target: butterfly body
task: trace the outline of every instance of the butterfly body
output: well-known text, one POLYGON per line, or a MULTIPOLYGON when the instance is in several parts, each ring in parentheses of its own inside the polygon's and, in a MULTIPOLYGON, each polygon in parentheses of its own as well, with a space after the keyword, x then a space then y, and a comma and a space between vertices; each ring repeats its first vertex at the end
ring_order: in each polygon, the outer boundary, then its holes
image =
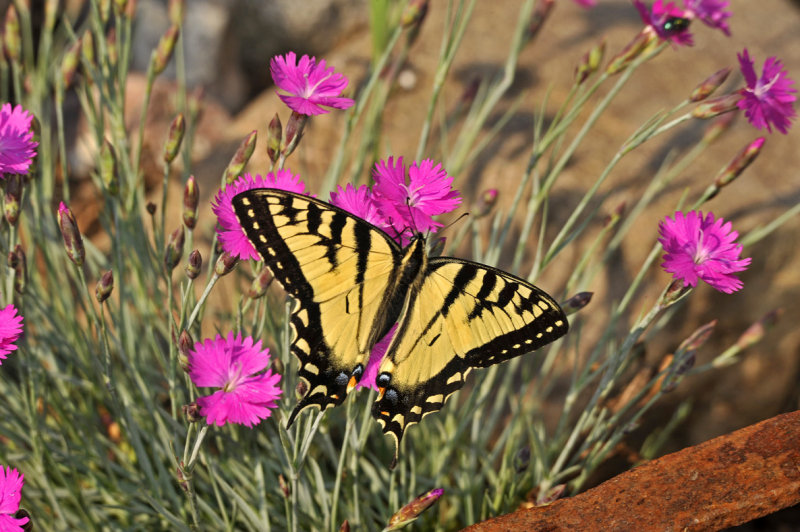
POLYGON ((300 362, 299 377, 308 388, 289 418, 290 425, 301 411, 313 405, 323 409, 340 404, 363 375, 373 347, 397 324, 397 328, 378 370, 376 384, 380 392, 371 412, 386 433, 393 437, 397 448, 406 428, 442 407, 449 396, 461 387, 472 368, 490 366, 541 347, 566 333, 569 325, 563 312, 551 297, 528 282, 496 268, 452 257, 428 257, 425 237, 418 233, 403 249, 384 231, 334 206, 309 197, 277 189, 252 189, 233 197, 233 208, 246 234, 278 282, 298 301, 289 321, 295 334, 290 348, 300 362))

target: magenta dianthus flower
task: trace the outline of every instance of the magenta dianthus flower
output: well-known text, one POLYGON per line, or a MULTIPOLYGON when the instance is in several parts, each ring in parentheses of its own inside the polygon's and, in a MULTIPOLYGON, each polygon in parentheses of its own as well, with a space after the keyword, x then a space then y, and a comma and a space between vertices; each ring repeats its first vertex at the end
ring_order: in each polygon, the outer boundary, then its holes
POLYGON ((732 16, 730 11, 725 11, 729 4, 729 0, 684 0, 684 8, 691 14, 691 18, 697 18, 710 27, 720 29, 725 35, 730 36, 730 31, 727 19, 732 16))
POLYGON ((31 126, 33 116, 19 105, 12 107, 10 103, 4 103, 0 109, 0 174, 16 173, 21 174, 27 173, 33 159, 36 155, 35 149, 39 144, 33 140, 33 133, 31 126))
POLYGON ((10 304, 0 311, 0 365, 2 365, 2 360, 6 358, 8 354, 17 349, 17 347, 14 343, 19 338, 22 333, 23 325, 23 317, 17 313, 17 309, 10 304))
POLYGON ((656 0, 650 10, 641 0, 634 0, 634 5, 638 11, 643 22, 656 33, 661 40, 667 40, 674 44, 691 46, 693 42, 692 34, 688 30, 687 23, 690 19, 691 13, 680 9, 671 1, 664 4, 663 0, 656 0))
POLYGON ((214 340, 207 339, 203 342, 197 342, 189 354, 189 376, 196 387, 215 387, 220 389, 211 395, 197 398, 197 403, 200 408, 200 414, 207 418, 207 423, 221 426, 227 423, 237 423, 250 427, 269 417, 281 395, 279 384, 281 376, 268 369, 270 361, 269 349, 263 349, 261 340, 254 343, 252 338, 229 332, 226 339, 218 334, 214 340))
POLYGON ((592 7, 596 5, 597 0, 574 0, 575 2, 583 7, 588 8, 592 7))
POLYGON ((365 388, 369 388, 378 391, 378 387, 376 381, 380 364, 399 325, 395 323, 385 336, 374 345, 370 353, 370 357, 365 368, 364 373, 356 386, 356 389, 365 388))
POLYGON ((761 77, 758 78, 746 47, 738 57, 742 73, 748 86, 740 91, 743 97, 737 104, 739 108, 745 111, 745 115, 753 126, 759 129, 766 127, 769 132, 772 125, 783 134, 787 133, 796 112, 793 106, 796 97, 793 93, 798 92, 791 86, 795 83, 788 75, 781 62, 775 57, 768 57, 764 65, 761 77))
POLYGON ((715 219, 713 213, 709 213, 704 217, 702 212, 690 211, 685 214, 678 210, 672 220, 668 215, 659 227, 659 240, 665 252, 662 267, 687 286, 695 287, 699 278, 718 290, 727 294, 742 289, 743 283, 733 274, 746 269, 751 262, 751 258, 739 259, 743 247, 733 241, 739 236, 737 232, 731 230, 732 224, 720 218, 715 219))
POLYGON ((280 99, 292 110, 302 115, 316 115, 330 112, 322 106, 340 109, 346 109, 354 105, 354 100, 348 98, 340 97, 341 92, 347 87, 348 79, 342 74, 335 72, 333 67, 327 68, 325 60, 321 60, 317 63, 316 58, 303 55, 297 64, 295 52, 290 52, 283 56, 275 56, 270 61, 270 69, 273 80, 277 87, 290 94, 278 94, 280 99))
POLYGON ((395 165, 394 159, 390 156, 387 160, 376 163, 373 173, 375 184, 373 188, 373 198, 379 211, 390 227, 401 236, 404 246, 416 232, 435 232, 442 224, 434 220, 433 216, 454 210, 461 202, 458 191, 451 188, 453 178, 447 174, 440 164, 435 165, 431 159, 426 159, 419 163, 415 162, 406 170, 402 157, 398 158, 395 165))
POLYGON ((24 482, 24 475, 19 473, 15 468, 0 466, 0 531, 7 532, 23 532, 22 525, 28 523, 29 517, 14 518, 14 516, 19 510, 21 498, 21 492, 24 482))
POLYGON ((236 216, 231 203, 232 198, 239 193, 256 188, 274 188, 299 193, 305 193, 305 184, 299 179, 299 175, 294 175, 287 169, 282 169, 275 172, 270 172, 264 177, 247 173, 217 192, 212 203, 212 210, 218 219, 217 234, 223 250, 242 260, 253 259, 257 260, 261 259, 254 247, 245 234, 236 216))
POLYGON ((348 183, 345 187, 337 186, 337 192, 330 192, 330 203, 380 228, 386 227, 385 221, 378 211, 373 200, 371 191, 369 187, 362 185, 356 189, 354 186, 348 183))

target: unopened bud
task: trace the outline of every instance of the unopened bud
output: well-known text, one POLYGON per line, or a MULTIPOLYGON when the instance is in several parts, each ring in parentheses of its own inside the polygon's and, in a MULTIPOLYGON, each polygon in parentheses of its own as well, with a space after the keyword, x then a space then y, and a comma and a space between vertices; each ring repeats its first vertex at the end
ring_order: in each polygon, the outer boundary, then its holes
POLYGON ((114 281, 112 269, 107 271, 105 271, 96 285, 95 293, 97 301, 102 304, 110 295, 112 293, 114 281))
POLYGON ((704 100, 710 96, 713 92, 723 84, 732 70, 729 66, 714 73, 697 86, 692 92, 689 99, 690 102, 696 102, 704 100))
POLYGON ((546 20, 549 16, 555 4, 555 0, 542 0, 537 2, 526 32, 526 40, 529 40, 535 37, 539 32, 543 26, 546 20))
POLYGON ((101 147, 99 159, 99 172, 102 182, 110 194, 115 195, 119 192, 118 167, 115 150, 112 144, 106 139, 101 147))
POLYGON ((566 484, 559 484, 552 487, 539 495, 536 500, 536 506, 543 506, 551 503, 559 499, 563 495, 566 490, 566 484))
POLYGON ((571 297, 561 305, 565 314, 568 315, 575 313, 588 305, 592 298, 594 292, 579 292, 571 297))
POLYGON ((61 61, 61 72, 64 88, 69 88, 72 84, 80 62, 80 55, 82 47, 82 40, 78 40, 66 50, 61 61))
POLYGON ((60 0, 45 0, 44 10, 45 14, 44 21, 44 28, 48 31, 52 31, 55 25, 56 20, 59 14, 59 8, 60 0))
POLYGON ((678 301, 691 291, 692 286, 686 286, 681 279, 674 279, 664 292, 659 303, 662 309, 665 309, 678 301))
POLYGON ((519 450, 516 454, 513 461, 514 467, 517 474, 521 474, 522 472, 526 471, 530 464, 531 452, 530 448, 527 444, 519 450))
POLYGON ((192 280, 196 279, 199 275, 201 271, 202 265, 202 257, 199 251, 195 249, 189 254, 186 270, 187 277, 192 280))
POLYGON ((148 201, 146 205, 146 209, 148 213, 152 216, 156 213, 157 208, 156 204, 151 201, 148 201))
POLYGON ((753 345, 762 339, 765 332, 775 324, 783 313, 783 309, 779 308, 769 312, 745 330, 736 342, 736 346, 740 349, 744 349, 753 345))
POLYGON ((9 225, 14 226, 18 220, 24 180, 22 175, 18 174, 5 174, 4 205, 3 203, 4 215, 9 225))
MULTIPOLYGON (((91 31, 87 30, 84 33, 81 39, 82 48, 81 52, 84 59, 88 65, 95 65, 95 55, 94 36, 91 31)), ((89 72, 86 72, 88 77, 89 72)))
POLYGON ((171 59, 180 30, 178 25, 172 25, 161 38, 156 48, 152 53, 150 62, 154 75, 158 75, 162 73, 171 59))
POLYGON ((444 489, 438 488, 426 492, 420 495, 395 513, 389 520, 384 532, 400 529, 417 519, 421 513, 427 509, 437 501, 443 493, 444 489))
POLYGON ((407 5, 402 14, 400 22, 404 28, 409 28, 416 25, 417 26, 421 24, 427 13, 429 6, 429 0, 410 0, 407 5))
POLYGON ((201 420, 202 418, 198 404, 196 402, 192 402, 187 405, 183 405, 182 410, 185 418, 188 423, 194 423, 201 420))
POLYGON ((284 157, 288 157, 294 150, 302 138, 304 129, 308 119, 308 115, 303 115, 293 111, 286 126, 285 133, 284 145, 282 153, 284 157))
POLYGON ((185 463, 181 460, 179 465, 176 469, 176 477, 178 481, 179 485, 184 492, 189 493, 190 491, 190 487, 189 482, 185 476, 184 467, 185 463))
POLYGON ((580 64, 576 67, 575 76, 576 83, 580 85, 593 74, 597 71, 601 63, 605 53, 606 43, 604 39, 600 44, 596 45, 587 52, 584 55, 580 64))
POLYGON ((340 532, 350 532, 351 529, 348 520, 344 520, 341 525, 339 531, 340 532))
POLYGON ((189 372, 189 355, 194 345, 194 343, 188 331, 184 329, 179 336, 177 343, 178 351, 178 361, 181 367, 185 372, 189 372))
POLYGON ((736 179, 755 159, 759 154, 765 142, 765 137, 760 137, 750 143, 738 153, 725 169, 716 177, 714 182, 717 187, 722 188, 728 185, 736 179))
POLYGON ((111 0, 98 0, 98 9, 101 21, 104 25, 108 22, 111 9, 111 0))
POLYGON ((267 147, 267 154, 269 159, 274 163, 278 160, 282 139, 282 125, 277 112, 268 124, 267 147))
POLYGON ((185 238, 184 225, 180 225, 176 230, 172 232, 167 242, 164 253, 164 265, 168 273, 174 269, 180 261, 182 256, 185 238))
POLYGON ((630 42, 626 46, 623 50, 613 57, 606 68, 606 73, 612 75, 620 72, 628 68, 630 64, 649 48, 649 46, 657 41, 657 35, 653 32, 645 28, 630 42))
POLYGON ((58 219, 60 228, 64 242, 65 248, 69 257, 76 266, 82 266, 85 258, 85 250, 79 230, 73 214, 69 208, 61 201, 58 210, 58 219))
POLYGON ((13 63, 18 61, 20 57, 21 43, 21 37, 18 13, 16 8, 13 3, 7 7, 3 33, 2 37, 4 53, 8 61, 13 63))
POLYGON ((703 119, 709 119, 738 109, 737 103, 741 100, 742 96, 737 93, 734 93, 707 100, 706 100, 695 108, 692 112, 692 117, 703 119))
POLYGON ((280 473, 278 477, 279 484, 279 488, 284 497, 287 498, 291 495, 291 491, 289 486, 286 481, 284 476, 280 473))
POLYGON ((13 262, 13 266, 9 265, 14 272, 14 288, 17 293, 21 295, 24 294, 27 283, 27 265, 26 256, 21 245, 17 244, 14 250, 9 255, 9 263, 13 262), (11 255, 15 256, 14 257, 12 262, 11 255))
POLYGON ((708 339, 712 333, 717 323, 717 319, 712 321, 698 328, 687 338, 681 343, 678 349, 678 352, 683 351, 695 351, 701 347, 708 339))
POLYGON ((480 218, 488 214, 492 209, 496 203, 498 193, 498 189, 487 189, 480 194, 472 210, 473 215, 477 218, 480 218))
POLYGON ((114 0, 114 4, 116 11, 118 14, 122 14, 126 12, 127 5, 128 1, 126 0, 114 0))
POLYGON ((254 151, 257 140, 257 130, 253 130, 241 143, 230 161, 225 171, 225 182, 229 184, 233 182, 243 171, 254 151))
POLYGON ((304 397, 308 391, 308 385, 303 380, 299 380, 295 388, 295 395, 298 400, 304 397))
POLYGON ((179 152, 185 131, 185 121, 183 113, 179 113, 172 121, 166 142, 164 147, 163 158, 166 164, 171 164, 179 152))
POLYGON ((283 361, 278 357, 274 357, 271 361, 271 367, 274 373, 283 374, 285 369, 283 361))
POLYGON ((183 202, 183 221, 186 227, 191 230, 195 228, 197 220, 197 212, 199 201, 199 190, 194 176, 193 175, 188 178, 184 189, 183 202))
POLYGON ((168 5, 168 17, 171 24, 178 26, 182 25, 185 9, 185 0, 169 0, 168 5))
POLYGON ((252 299, 257 299, 263 296, 273 280, 271 273, 268 268, 264 267, 254 279, 249 288, 247 294, 252 299))
POLYGON ((238 262, 238 257, 232 255, 228 252, 223 252, 216 261, 214 270, 216 275, 221 277, 231 272, 238 262))

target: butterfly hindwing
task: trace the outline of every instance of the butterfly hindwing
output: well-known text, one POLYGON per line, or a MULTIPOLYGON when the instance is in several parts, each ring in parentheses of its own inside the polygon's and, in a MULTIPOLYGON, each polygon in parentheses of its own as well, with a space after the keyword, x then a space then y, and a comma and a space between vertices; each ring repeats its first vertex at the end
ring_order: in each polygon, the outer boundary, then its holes
POLYGON ((276 279, 297 302, 290 319, 294 335, 290 349, 300 362, 299 376, 307 389, 289 418, 289 425, 299 412, 312 405, 323 409, 340 404, 345 398, 348 382, 354 369, 360 364, 365 365, 369 355, 372 330, 385 311, 383 298, 400 256, 400 247, 386 235, 369 224, 335 207, 310 197, 276 189, 253 189, 235 196, 232 202, 234 210, 246 234, 276 279))
POLYGON ((440 409, 448 397, 462 386, 468 373, 475 367, 486 367, 532 351, 562 336, 567 332, 568 324, 565 314, 551 297, 530 283, 500 270, 466 260, 442 257, 430 259, 418 290, 411 295, 398 329, 379 370, 379 378, 387 385, 373 408, 373 414, 382 426, 384 433, 392 435, 397 446, 406 428, 428 414, 440 409))

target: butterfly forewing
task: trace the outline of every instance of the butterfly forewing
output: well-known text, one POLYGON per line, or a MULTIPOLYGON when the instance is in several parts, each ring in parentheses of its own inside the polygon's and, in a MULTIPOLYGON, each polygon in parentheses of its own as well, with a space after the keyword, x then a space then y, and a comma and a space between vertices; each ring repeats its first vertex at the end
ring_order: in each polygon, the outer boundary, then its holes
POLYGON ((235 196, 232 202, 234 210, 248 238, 254 245, 275 278, 297 302, 290 321, 294 334, 290 350, 300 361, 299 377, 306 383, 307 391, 290 416, 289 423, 306 407, 317 406, 322 409, 339 404, 344 400, 348 382, 354 368, 360 364, 365 365, 371 348, 368 339, 379 315, 383 312, 383 296, 399 262, 400 248, 389 237, 367 223, 316 199, 276 189, 253 189, 235 196))
POLYGON ((380 399, 373 407, 373 414, 382 426, 384 432, 393 436, 398 446, 406 427, 417 422, 425 415, 440 409, 448 397, 462 386, 467 375, 473 367, 486 367, 534 350, 564 335, 568 328, 567 319, 557 303, 548 295, 528 282, 497 269, 465 260, 444 257, 430 259, 425 275, 417 292, 411 295, 395 337, 379 370, 379 375, 387 374, 391 377, 380 399))

